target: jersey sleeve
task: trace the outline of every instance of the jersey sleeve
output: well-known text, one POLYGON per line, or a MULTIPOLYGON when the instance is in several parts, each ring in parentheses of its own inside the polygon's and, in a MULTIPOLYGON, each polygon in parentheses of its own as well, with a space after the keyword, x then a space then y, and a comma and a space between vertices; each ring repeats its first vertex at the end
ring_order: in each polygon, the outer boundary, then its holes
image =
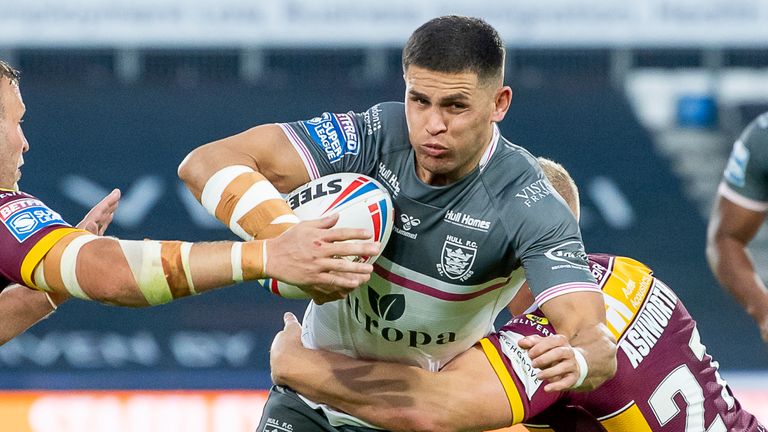
POLYGON ((524 268, 527 281, 539 305, 558 296, 579 291, 588 291, 601 292, 589 270, 587 259, 577 221, 565 202, 555 190, 535 162, 529 162, 529 166, 521 168, 522 174, 514 184, 506 188, 503 200, 507 206, 505 211, 515 253, 524 268))
POLYGON ((768 211, 768 113, 764 113, 751 122, 734 144, 719 188, 719 193, 729 200, 742 207, 756 211, 768 211))
POLYGON ((363 113, 331 113, 327 112, 308 120, 279 124, 285 134, 301 158, 309 175, 312 180, 332 173, 352 172, 371 175, 375 172, 377 156, 387 140, 387 136, 401 136, 404 125, 404 108, 402 103, 388 102, 375 105, 363 113))
POLYGON ((549 393, 544 391, 544 382, 535 377, 540 370, 532 367, 532 361, 525 350, 518 346, 518 341, 526 336, 533 335, 547 336, 555 333, 554 329, 540 311, 535 311, 524 315, 517 316, 511 320, 497 332, 490 335, 479 342, 485 354, 501 383, 509 400, 512 413, 512 424, 519 424, 534 417, 553 405, 562 397, 563 393, 555 392, 549 393))
POLYGON ((43 202, 32 196, 21 192, 0 192, 0 257, 0 274, 4 279, 31 287, 36 288, 32 279, 32 272, 54 245, 58 241, 66 235, 77 230, 63 220, 60 215, 46 206, 43 202))

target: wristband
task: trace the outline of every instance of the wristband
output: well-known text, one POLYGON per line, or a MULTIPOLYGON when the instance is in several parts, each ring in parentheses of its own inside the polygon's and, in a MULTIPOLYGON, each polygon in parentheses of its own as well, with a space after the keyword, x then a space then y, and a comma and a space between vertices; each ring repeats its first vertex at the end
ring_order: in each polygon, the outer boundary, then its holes
POLYGON ((579 368, 579 376, 576 383, 570 388, 577 388, 581 386, 584 382, 588 374, 588 366, 586 360, 581 351, 577 348, 572 347, 574 358, 579 368))

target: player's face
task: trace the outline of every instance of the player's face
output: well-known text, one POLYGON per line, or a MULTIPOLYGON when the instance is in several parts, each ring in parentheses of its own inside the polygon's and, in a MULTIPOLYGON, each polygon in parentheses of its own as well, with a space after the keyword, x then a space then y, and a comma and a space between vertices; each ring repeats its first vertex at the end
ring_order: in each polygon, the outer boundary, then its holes
POLYGON ((17 183, 21 176, 20 168, 23 163, 23 153, 28 150, 28 144, 21 127, 22 118, 25 112, 25 107, 22 100, 18 85, 5 78, 0 78, 0 99, 4 108, 0 120, 0 188, 9 189, 16 189, 17 183))
POLYGON ((405 99, 406 113, 410 142, 415 151, 417 175, 426 183, 434 185, 445 185, 460 179, 476 167, 493 134, 493 123, 503 120, 511 100, 511 89, 495 82, 482 82, 474 72, 442 73, 410 65, 405 74, 406 92, 405 99))

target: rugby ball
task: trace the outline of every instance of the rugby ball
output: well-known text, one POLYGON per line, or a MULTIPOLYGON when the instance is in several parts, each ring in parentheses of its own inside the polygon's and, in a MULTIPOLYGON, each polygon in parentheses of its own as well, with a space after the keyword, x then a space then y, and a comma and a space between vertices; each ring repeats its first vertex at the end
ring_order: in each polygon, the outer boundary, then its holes
MULTIPOLYGON (((373 233, 373 240, 381 243, 383 251, 390 236, 394 222, 394 208, 389 194, 385 188, 375 180, 365 175, 354 173, 335 173, 316 179, 298 188, 286 196, 285 199, 299 219, 304 220, 316 219, 333 214, 340 215, 335 228, 363 228, 373 233)), ((272 279, 268 279, 263 282, 266 288, 276 294, 290 298, 309 298, 306 294, 297 287, 272 279)), ((346 257, 358 262, 373 263, 380 254, 372 257, 346 257)))

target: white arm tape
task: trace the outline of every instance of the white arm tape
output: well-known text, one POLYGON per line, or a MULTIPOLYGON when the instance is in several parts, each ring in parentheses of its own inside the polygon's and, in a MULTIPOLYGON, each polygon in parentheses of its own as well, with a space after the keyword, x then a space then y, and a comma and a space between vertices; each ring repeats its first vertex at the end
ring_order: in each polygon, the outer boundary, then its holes
POLYGON ((33 279, 35 286, 42 290, 47 291, 52 291, 52 290, 45 280, 44 271, 44 264, 45 260, 41 260, 35 269, 33 273, 33 279))
POLYGON ((90 300, 90 298, 81 288, 76 274, 77 264, 77 258, 82 247, 86 244, 92 241, 101 238, 95 235, 84 235, 74 239, 64 250, 61 257, 60 270, 62 281, 67 291, 73 296, 81 299, 90 300))
MULTIPOLYGON (((246 214, 266 201, 276 199, 283 199, 275 187, 263 176, 259 175, 263 180, 253 182, 237 199, 229 219, 220 221, 229 227, 231 231, 242 239, 248 241, 253 240, 253 235, 249 234, 239 223, 246 214)), ((215 217, 217 209, 230 184, 239 176, 245 173, 256 173, 253 169, 240 165, 234 165, 222 169, 217 172, 206 182, 201 197, 201 202, 208 212, 215 217)), ((298 218, 292 214, 279 216, 272 221, 266 221, 271 224, 282 223, 299 223, 298 218)))
POLYGON ((181 258, 183 269, 185 273, 186 279, 191 295, 197 295, 197 292, 194 286, 191 272, 190 263, 190 257, 191 249, 193 244, 188 242, 181 243, 181 258))
POLYGON ((243 282, 242 259, 242 243, 238 242, 234 242, 231 249, 231 256, 232 278, 234 282, 243 282))
POLYGON ((581 386, 584 382, 588 374, 588 366, 585 358, 582 353, 580 349, 576 348, 572 348, 574 355, 575 360, 579 368, 579 376, 576 383, 571 388, 577 388, 581 386))
POLYGON ((173 297, 164 272, 162 264, 161 251, 161 243, 157 241, 146 240, 142 241, 118 240, 136 282, 144 297, 150 305, 157 305, 166 303, 172 301, 173 297))
POLYGON ((225 188, 238 176, 244 173, 253 172, 253 169, 246 166, 238 165, 232 165, 224 168, 212 175, 206 183, 201 194, 201 203, 204 207, 211 215, 215 216, 215 212, 225 188))

